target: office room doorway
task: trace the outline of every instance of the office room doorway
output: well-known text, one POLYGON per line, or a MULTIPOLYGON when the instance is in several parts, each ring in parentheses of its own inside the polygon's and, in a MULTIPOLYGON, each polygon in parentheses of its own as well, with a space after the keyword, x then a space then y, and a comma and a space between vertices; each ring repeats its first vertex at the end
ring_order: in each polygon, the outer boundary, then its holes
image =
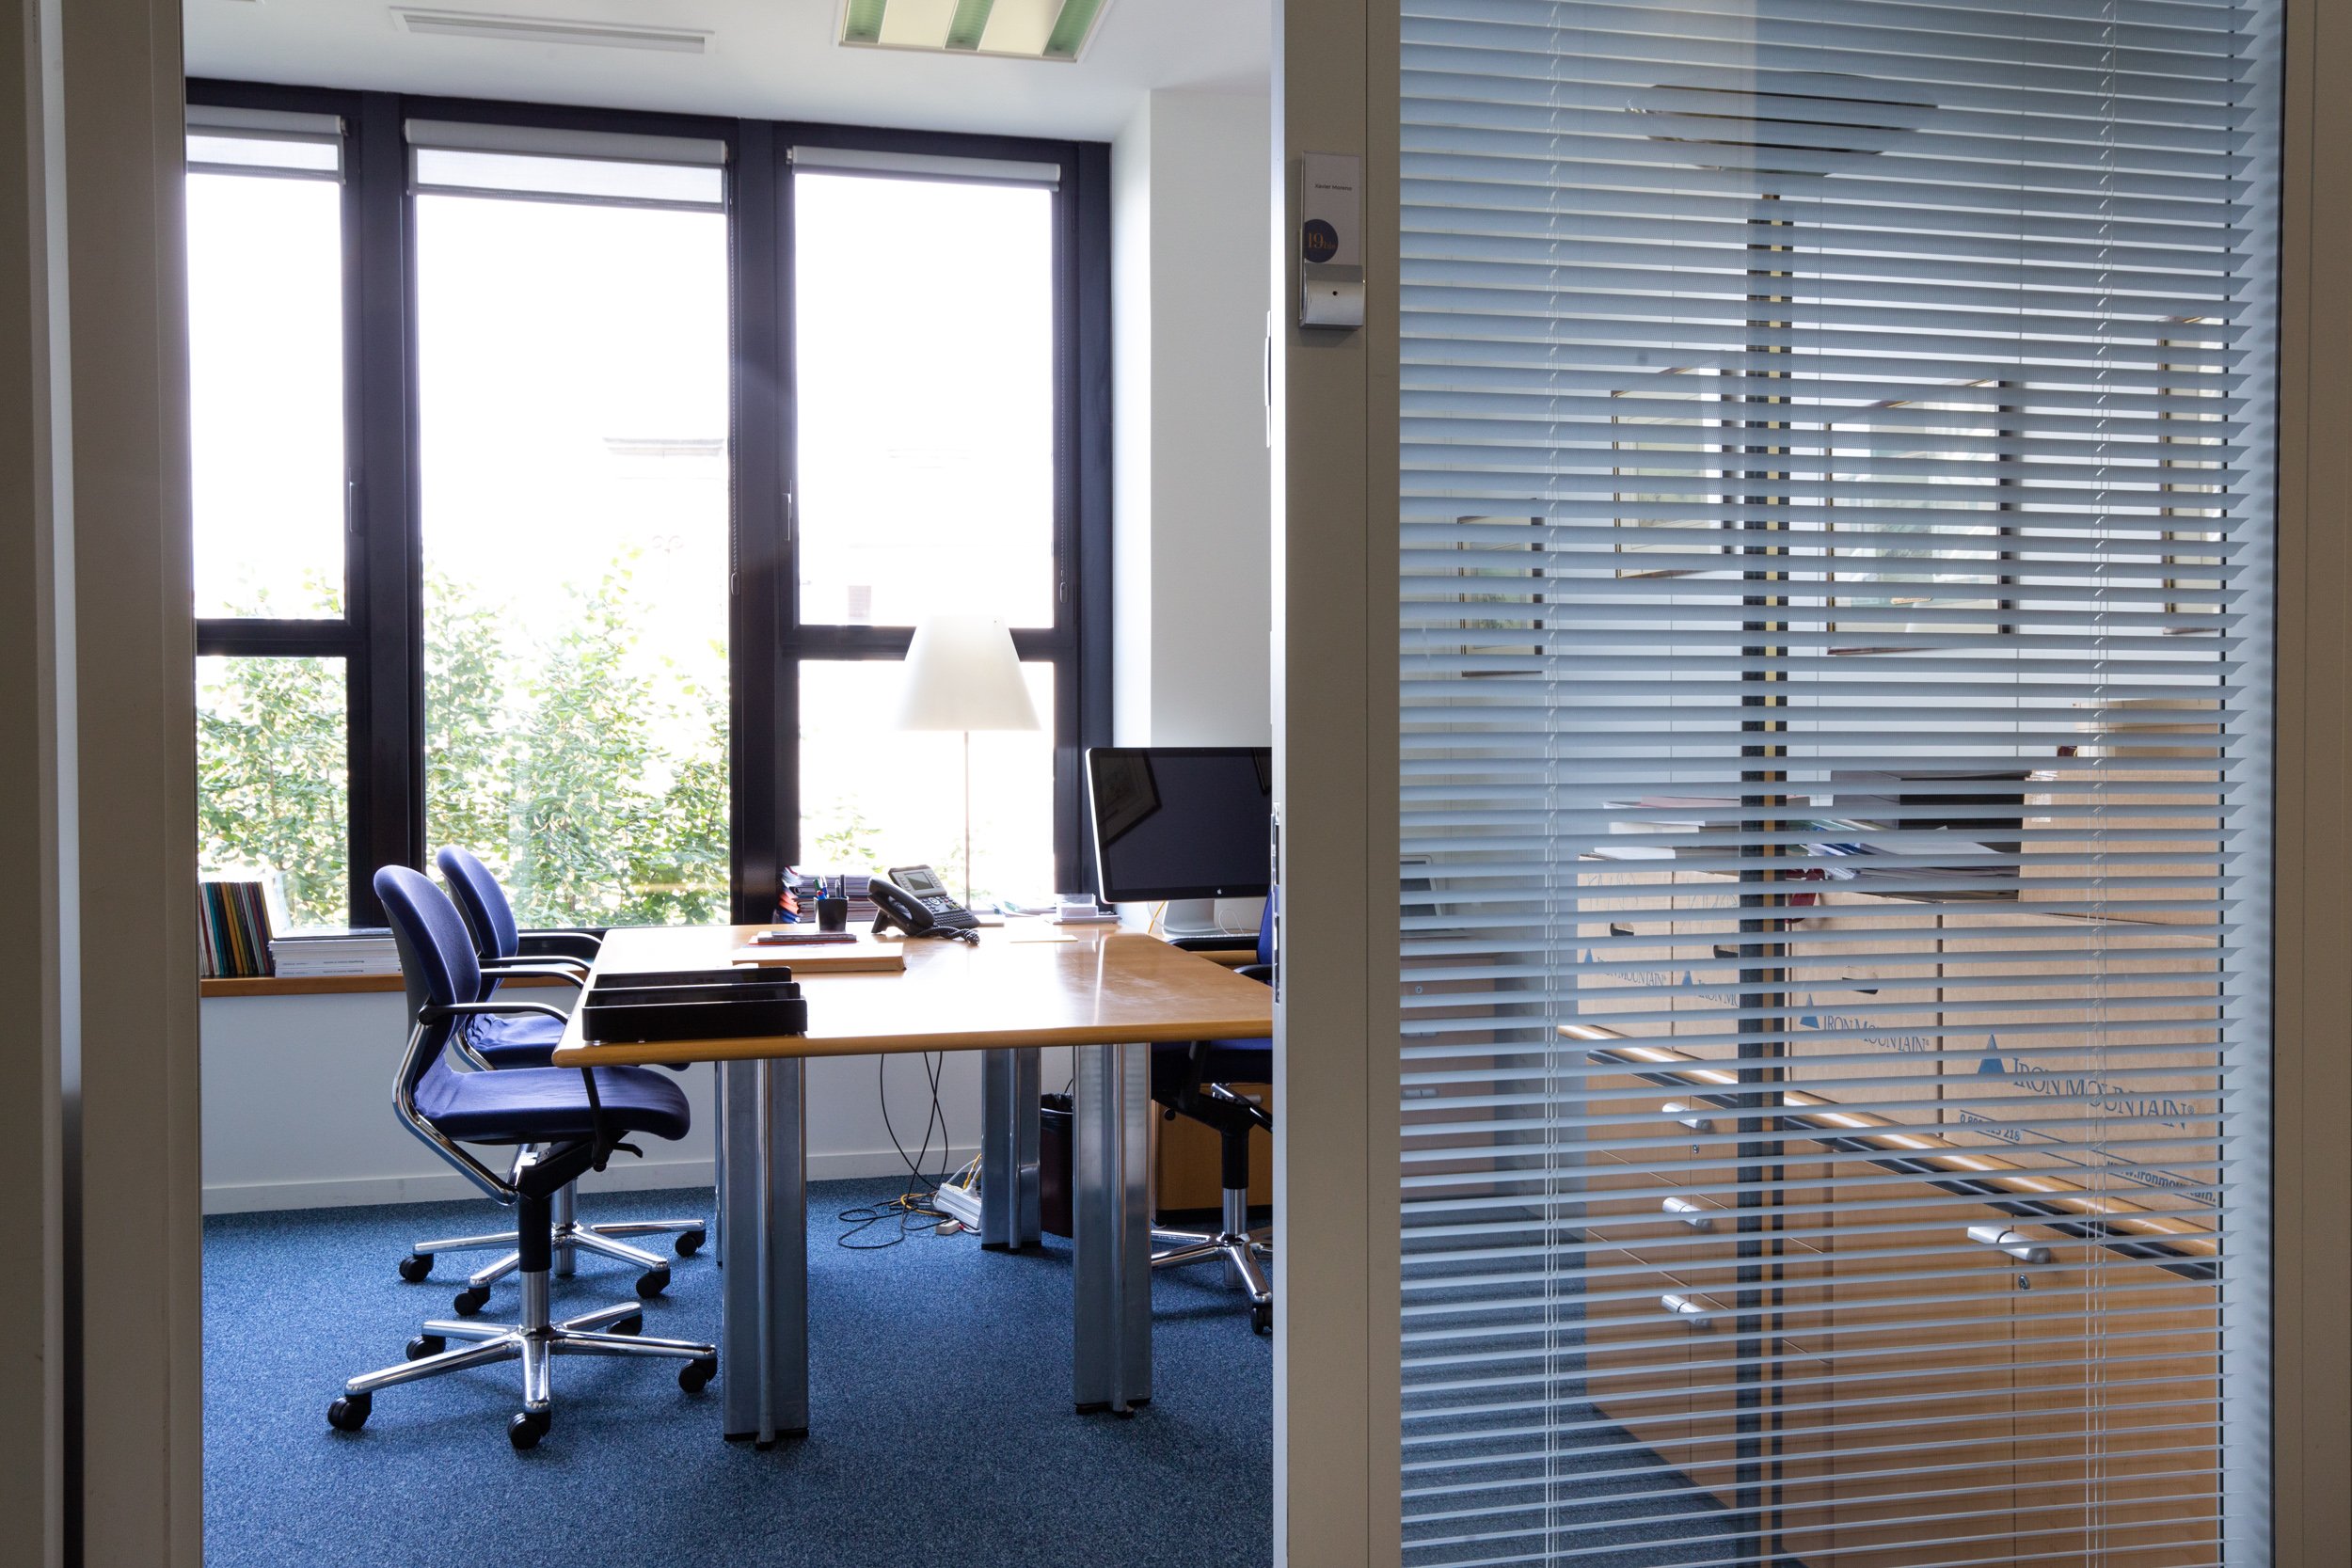
MULTIPOLYGON (((1120 742, 1232 755, 1268 820, 1270 505, 1265 409, 1271 16, 1263 0, 1225 0, 1198 23, 1080 4, 1028 41, 1010 5, 969 53, 908 45, 924 7, 889 7, 875 36, 823 4, 728 13, 702 51, 723 58, 739 25, 814 34, 825 65, 730 101, 673 49, 596 37, 541 46, 401 11, 392 42, 315 18, 191 15, 185 148, 199 650, 198 804, 209 974, 201 981, 206 1562, 447 1560, 516 1479, 465 1462, 484 1496, 418 1517, 460 1449, 556 1478, 527 1553, 815 1560, 1178 1560, 1198 1544, 1100 1496, 1218 1498, 1232 1561, 1271 1561, 1278 1250, 1264 1050, 1187 1088, 1141 1064, 1179 1016, 1228 1048, 1268 1038, 1272 988, 1235 972, 1259 956, 1267 824, 1242 834, 1257 873, 1171 918, 1157 895, 1101 906, 1087 752, 1120 742), (583 965, 707 942, 731 970, 730 924, 806 936, 837 893, 861 927, 887 904, 866 879, 897 870, 979 921, 977 944, 904 943, 908 976, 993 958, 1120 996, 1120 951, 1143 951, 1149 1006, 1107 1088, 1092 1039, 975 1051, 853 1051, 788 1066, 600 1066, 581 1173, 558 1131, 532 1159, 449 1157, 434 1112, 503 1071, 569 1081, 558 1023, 583 965), (995 639, 948 670, 1003 655, 1023 722, 929 728, 900 719, 926 640, 974 619, 995 639), (490 996, 502 1026, 421 1017, 393 967, 430 973, 434 917, 483 963, 511 917, 521 945, 490 996), (1088 1227, 1128 1227, 1136 1198, 1238 1251, 1154 1272, 1138 1230, 1102 1286, 1088 1227), (875 1510, 871 1479, 902 1468, 913 1418, 952 1510, 875 1510), (1008 1182, 987 1178, 1006 1079, 1020 1103, 1008 1182), (1021 1482, 966 1487, 960 1454, 1021 1482), (1011 1194, 1009 1246, 985 1216, 1011 1194)), ((827 1016, 823 953, 793 956, 814 1020, 827 1016)))
MULTIPOLYGON (((30 18, 54 68, 9 76, 51 112, 4 118, 64 139, 70 156, 24 159, 57 222, 73 189, 72 295, 37 268, 29 342, 72 362, 71 388, 43 376, 38 417, 108 430, 105 453, 62 446, 56 471, 25 464, 37 541, 67 539, 105 572, 7 574, 33 641, 11 644, 12 667, 58 705, 27 723, 41 744, 10 752, 26 806, 24 864, 42 867, 25 942, 7 945, 31 993, 65 998, 15 1038, 45 1132, 12 1147, 50 1276, 25 1306, 39 1323, 8 1363, 9 1437, 36 1433, 34 1462, 0 1468, 46 1561, 201 1561, 197 1017, 186 957, 137 971, 100 961, 134 941, 193 956, 196 910, 152 895, 194 863, 192 816, 193 727, 179 670, 184 517, 155 518, 154 494, 177 512, 177 427, 170 329, 153 330, 179 275, 169 222, 184 126, 156 105, 178 55, 178 19, 124 0, 93 0, 30 18), (57 629, 66 609, 114 637, 78 640, 57 629)), ((1318 1205, 1284 1257, 1283 1287, 1318 1332, 1282 1334, 1274 1376, 1277 1534, 1285 1561, 1400 1561, 1394 1106, 1365 1087, 1395 1040, 1394 925, 1364 914, 1399 893, 1386 792, 1397 787, 1384 688, 1396 671, 1388 539, 1361 519, 1400 471, 1390 415, 1399 324, 1375 287, 1361 339, 1279 335, 1272 422, 1281 480, 1281 804, 1314 798, 1312 816, 1284 815, 1294 964, 1285 992, 1283 1198, 1318 1205)), ((2274 1329, 2270 1446, 2246 1462, 2270 1485, 2261 1538, 2227 1561, 2329 1562, 2344 1536, 2348 1495, 2328 1468, 2343 1453, 2344 1292, 2322 1245, 2344 1212, 2344 1082, 2325 1046, 2344 982, 2339 912, 2316 892, 2344 862, 2341 770, 2329 767, 2342 659, 2324 635, 2344 588, 2333 551, 2336 443, 2313 439, 2348 403, 2343 355, 2311 353, 2326 325, 2322 280, 2344 215, 2321 200, 2345 146, 2312 84, 2334 77, 2344 42, 2298 10, 2270 41, 2286 55, 2280 341, 2289 369, 2280 401, 2279 911, 2273 1224, 2282 1255, 2265 1321, 2274 1329)), ((1279 132, 1283 166, 1304 150, 1365 148, 1369 253, 1391 256, 1398 183, 1397 17, 1350 5, 1284 6, 1279 132)), ((250 1271, 229 1284, 316 1301, 337 1300, 324 1257, 250 1271)), ((765 1495, 742 1497, 729 1523, 778 1517, 765 1495)), ((1479 633, 1479 659, 1509 657, 1485 624, 1447 631, 1479 633)), ((644 1465, 642 1450, 616 1445, 601 1469, 644 1465)), ((417 1480, 418 1495, 445 1497, 446 1471, 417 1480)), ((230 1464, 279 1464, 264 1441, 230 1464)), ((338 1538, 322 1552, 374 1551, 338 1538)))

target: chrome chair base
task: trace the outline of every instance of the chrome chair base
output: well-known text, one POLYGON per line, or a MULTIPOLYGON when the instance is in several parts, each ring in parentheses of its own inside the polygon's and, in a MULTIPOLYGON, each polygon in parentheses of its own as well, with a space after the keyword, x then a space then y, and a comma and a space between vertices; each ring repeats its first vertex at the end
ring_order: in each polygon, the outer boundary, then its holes
POLYGON ((1151 1231, 1155 1249, 1151 1262, 1153 1268, 1177 1267, 1221 1258, 1227 1285, 1244 1291, 1249 1302, 1252 1327, 1262 1334, 1270 1331, 1273 1302, 1271 1287, 1258 1260, 1273 1256, 1271 1244, 1248 1227, 1248 1191, 1228 1189, 1223 1193, 1222 1227, 1218 1232, 1189 1232, 1155 1227, 1151 1231))
MULTIPOLYGON (((554 1197, 554 1275, 572 1277, 579 1250, 620 1259, 666 1281, 668 1263, 661 1256, 619 1241, 618 1237, 660 1234, 679 1235, 676 1250, 681 1258, 693 1255, 707 1231, 705 1220, 675 1219, 582 1224, 576 1217, 576 1193, 568 1186, 554 1197)), ((516 1231, 508 1231, 420 1241, 413 1244, 410 1256, 424 1266, 412 1272, 412 1265, 405 1259, 401 1270, 405 1278, 422 1280, 436 1254, 502 1248, 506 1256, 467 1276, 468 1293, 485 1291, 491 1284, 521 1267, 516 1231)))
POLYGON ((655 1357, 684 1361, 677 1380, 686 1392, 698 1392, 718 1370, 713 1345, 612 1331, 614 1324, 642 1320, 643 1305, 631 1301, 554 1322, 549 1319, 548 1274, 541 1272, 522 1275, 522 1322, 513 1324, 488 1324, 469 1320, 425 1321, 405 1362, 349 1379, 329 1411, 329 1424, 340 1431, 358 1431, 370 1414, 373 1393, 378 1389, 511 1360, 522 1361, 523 1407, 509 1424, 510 1442, 518 1449, 535 1447, 551 1419, 551 1360, 555 1355, 580 1354, 655 1357), (456 1348, 446 1348, 450 1338, 470 1341, 456 1348))

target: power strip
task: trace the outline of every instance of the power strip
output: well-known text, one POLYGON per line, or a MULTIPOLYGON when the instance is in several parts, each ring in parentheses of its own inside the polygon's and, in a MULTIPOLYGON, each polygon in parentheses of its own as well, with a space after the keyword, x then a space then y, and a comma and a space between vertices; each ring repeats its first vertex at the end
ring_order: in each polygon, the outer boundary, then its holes
POLYGON ((934 1205, 939 1211, 950 1215, 969 1229, 977 1233, 981 1228, 981 1198, 977 1189, 967 1189, 949 1181, 938 1187, 932 1195, 934 1205))

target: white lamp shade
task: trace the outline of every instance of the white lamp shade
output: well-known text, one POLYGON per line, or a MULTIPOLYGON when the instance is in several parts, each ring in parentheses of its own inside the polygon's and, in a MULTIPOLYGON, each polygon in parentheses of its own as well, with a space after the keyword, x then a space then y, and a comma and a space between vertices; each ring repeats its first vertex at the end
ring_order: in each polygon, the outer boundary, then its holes
POLYGON ((905 678, 896 727, 903 730, 962 731, 1029 731, 1041 728, 1009 630, 999 621, 989 617, 950 615, 932 617, 917 626, 905 663, 905 678))

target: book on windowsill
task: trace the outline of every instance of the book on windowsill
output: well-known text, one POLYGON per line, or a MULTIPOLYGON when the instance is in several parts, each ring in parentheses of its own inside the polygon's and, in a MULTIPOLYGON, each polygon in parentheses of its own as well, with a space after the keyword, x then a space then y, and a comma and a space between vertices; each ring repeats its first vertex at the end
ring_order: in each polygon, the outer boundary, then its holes
POLYGON ((272 932, 289 927, 280 874, 265 871, 228 871, 202 879, 199 884, 199 974, 205 977, 259 977, 271 974, 272 932))

